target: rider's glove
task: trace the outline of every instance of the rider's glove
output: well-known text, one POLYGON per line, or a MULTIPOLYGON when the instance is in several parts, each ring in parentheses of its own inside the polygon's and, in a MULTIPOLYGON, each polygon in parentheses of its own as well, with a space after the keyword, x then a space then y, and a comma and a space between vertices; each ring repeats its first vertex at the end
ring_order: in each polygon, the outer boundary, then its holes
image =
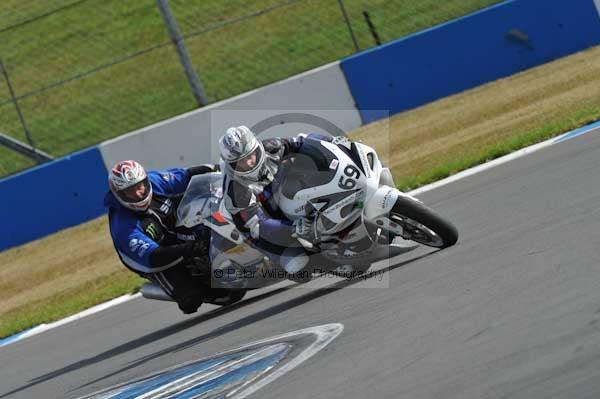
POLYGON ((150 258, 149 260, 151 268, 162 268, 166 266, 172 265, 183 258, 183 260, 190 260, 198 258, 202 263, 209 263, 208 252, 208 242, 205 240, 196 240, 180 244, 170 245, 164 245, 159 247, 150 254, 150 258))
POLYGON ((190 241, 186 242, 183 246, 183 253, 182 253, 185 258, 200 257, 207 255, 208 250, 207 246, 205 242, 201 240, 197 240, 195 241, 190 241))
POLYGON ((206 240, 199 239, 194 241, 191 241, 185 244, 185 252, 184 256, 187 260, 186 267, 192 271, 192 274, 210 274, 210 263, 208 243, 206 240))
POLYGON ((301 218, 295 221, 295 237, 301 239, 305 240, 312 244, 314 244, 318 237, 316 233, 314 222, 305 217, 301 217, 301 218))

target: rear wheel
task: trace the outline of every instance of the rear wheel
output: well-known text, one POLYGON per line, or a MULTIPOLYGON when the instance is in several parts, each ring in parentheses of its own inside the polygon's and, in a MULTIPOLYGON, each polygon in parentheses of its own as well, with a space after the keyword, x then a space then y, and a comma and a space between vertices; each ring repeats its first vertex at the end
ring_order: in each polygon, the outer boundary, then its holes
POLYGON ((454 225, 423 204, 415 200, 408 197, 400 196, 389 214, 389 225, 386 227, 391 233, 416 242, 425 245, 438 248, 445 248, 454 245, 458 239, 458 231, 454 225))

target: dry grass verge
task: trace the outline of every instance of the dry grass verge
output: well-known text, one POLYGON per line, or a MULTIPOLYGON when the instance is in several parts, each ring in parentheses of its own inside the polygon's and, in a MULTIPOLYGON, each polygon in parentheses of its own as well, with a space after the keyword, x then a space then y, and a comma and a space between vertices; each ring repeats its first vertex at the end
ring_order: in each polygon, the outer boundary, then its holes
POLYGON ((67 229, 45 238, 0 253, 0 333, 0 337, 8 335, 35 325, 57 319, 130 291, 140 284, 141 280, 124 268, 116 256, 108 232, 107 218, 104 216, 87 223, 67 229))
MULTIPOLYGON (((589 50, 462 93, 395 116, 387 120, 373 123, 355 131, 350 136, 375 147, 391 167, 397 181, 404 189, 432 181, 515 149, 580 126, 600 118, 600 46, 589 50)), ((109 236, 105 216, 95 220, 0 254, 0 336, 5 336, 33 325, 62 317, 136 288, 142 282, 121 266, 116 256, 109 236)))
POLYGON ((431 171, 454 173, 456 168, 467 167, 461 160, 485 161, 485 158, 501 155, 502 147, 490 152, 490 148, 499 146, 514 150, 507 143, 526 145, 577 127, 600 118, 600 46, 479 87, 394 116, 388 120, 372 123, 353 132, 350 137, 375 147, 391 168, 397 182, 405 189, 426 183, 437 178, 431 171), (389 135, 380 133, 389 131, 389 135))

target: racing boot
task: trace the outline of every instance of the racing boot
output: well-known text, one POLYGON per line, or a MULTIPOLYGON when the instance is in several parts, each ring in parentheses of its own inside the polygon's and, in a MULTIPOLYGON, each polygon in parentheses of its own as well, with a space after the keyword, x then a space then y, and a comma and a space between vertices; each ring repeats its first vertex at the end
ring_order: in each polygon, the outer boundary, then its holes
POLYGON ((177 301, 179 309, 185 314, 191 314, 197 312, 198 308, 202 305, 203 302, 200 296, 188 296, 184 297, 177 301))
POLYGON ((180 287, 174 291, 173 296, 177 303, 179 308, 184 314, 188 314, 195 313, 202 304, 203 302, 202 297, 204 290, 198 287, 180 287))

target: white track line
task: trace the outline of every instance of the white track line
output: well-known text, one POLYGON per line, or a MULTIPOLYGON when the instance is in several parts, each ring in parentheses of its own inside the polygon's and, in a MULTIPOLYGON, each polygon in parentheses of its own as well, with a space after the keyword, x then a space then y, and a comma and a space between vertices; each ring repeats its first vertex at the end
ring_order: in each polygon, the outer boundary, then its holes
POLYGON ((463 171, 438 181, 416 189, 409 192, 410 195, 417 196, 421 194, 455 182, 462 179, 476 174, 495 167, 502 164, 507 163, 523 156, 537 151, 543 148, 553 145, 555 139, 551 139, 522 149, 499 158, 490 161, 463 171))
MULTIPOLYGON (((587 133, 591 133, 596 131, 600 131, 600 121, 590 125, 582 127, 545 141, 522 149, 504 156, 488 162, 463 171, 449 177, 411 191, 408 194, 415 196, 438 188, 503 164, 519 158, 555 144, 560 143, 587 133)), ((96 306, 74 315, 50 324, 43 324, 21 333, 0 340, 0 347, 16 342, 28 337, 33 336, 101 311, 139 297, 142 295, 138 293, 133 295, 126 295, 96 306)))
POLYGON ((463 171, 438 181, 408 192, 409 194, 415 196, 438 188, 484 171, 514 160, 521 157, 532 153, 555 144, 560 143, 587 133, 591 133, 596 131, 600 131, 600 123, 595 123, 566 133, 539 143, 530 146, 485 163, 463 171))
POLYGON ((122 296, 101 304, 94 306, 76 314, 49 324, 42 324, 24 332, 11 337, 8 337, 0 340, 0 347, 19 341, 25 338, 33 336, 82 318, 99 312, 122 303, 124 303, 141 296, 140 292, 136 294, 122 296))

